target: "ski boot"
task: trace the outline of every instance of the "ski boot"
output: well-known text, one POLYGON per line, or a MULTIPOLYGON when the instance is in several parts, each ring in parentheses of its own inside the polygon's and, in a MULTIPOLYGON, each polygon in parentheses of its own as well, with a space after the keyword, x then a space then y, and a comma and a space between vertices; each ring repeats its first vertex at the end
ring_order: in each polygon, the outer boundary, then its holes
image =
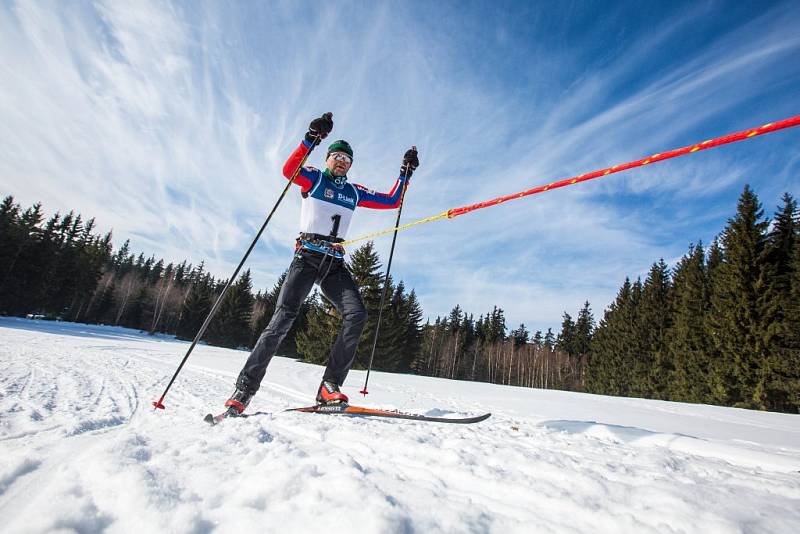
POLYGON ((242 414, 248 405, 253 395, 247 391, 237 388, 231 397, 225 402, 225 406, 228 407, 228 416, 238 416, 242 414))
POLYGON ((330 406, 337 405, 347 405, 348 401, 348 397, 340 391, 339 386, 334 382, 323 380, 321 383, 317 394, 316 401, 318 405, 330 406))

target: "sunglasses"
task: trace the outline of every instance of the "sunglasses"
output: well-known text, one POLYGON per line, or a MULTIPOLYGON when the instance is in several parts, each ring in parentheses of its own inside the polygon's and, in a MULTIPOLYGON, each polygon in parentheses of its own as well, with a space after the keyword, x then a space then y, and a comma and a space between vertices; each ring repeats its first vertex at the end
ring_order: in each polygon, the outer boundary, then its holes
POLYGON ((341 152, 334 152, 329 155, 329 158, 333 158, 336 161, 344 162, 348 163, 352 163, 352 156, 351 158, 348 154, 341 152))

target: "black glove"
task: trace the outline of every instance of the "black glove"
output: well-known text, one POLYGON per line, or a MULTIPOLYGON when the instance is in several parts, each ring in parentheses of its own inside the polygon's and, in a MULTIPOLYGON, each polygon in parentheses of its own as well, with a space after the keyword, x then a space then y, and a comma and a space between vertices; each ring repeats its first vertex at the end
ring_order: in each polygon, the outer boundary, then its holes
POLYGON ((311 121, 308 132, 305 135, 305 139, 316 146, 332 131, 333 126, 332 113, 329 112, 322 115, 322 116, 311 121))
POLYGON ((415 170, 420 164, 417 150, 416 146, 412 146, 412 148, 406 151, 403 158, 403 162, 400 169, 401 175, 410 178, 415 170))

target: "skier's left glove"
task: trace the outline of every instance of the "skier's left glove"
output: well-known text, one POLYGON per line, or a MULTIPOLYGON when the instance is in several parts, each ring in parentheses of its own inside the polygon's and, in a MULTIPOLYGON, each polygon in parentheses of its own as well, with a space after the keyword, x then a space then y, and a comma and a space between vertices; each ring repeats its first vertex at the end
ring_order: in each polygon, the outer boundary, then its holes
POLYGON ((404 155, 403 160, 400 171, 401 175, 410 178, 415 170, 420 164, 417 150, 416 146, 412 146, 412 148, 406 151, 404 155))

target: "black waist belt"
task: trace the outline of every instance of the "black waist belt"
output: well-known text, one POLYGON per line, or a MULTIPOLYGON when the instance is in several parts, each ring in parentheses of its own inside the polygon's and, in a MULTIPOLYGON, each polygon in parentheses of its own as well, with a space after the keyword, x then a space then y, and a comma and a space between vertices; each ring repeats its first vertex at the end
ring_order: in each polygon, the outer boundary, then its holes
POLYGON ((303 240, 316 243, 318 242, 334 244, 339 243, 344 241, 344 239, 338 237, 334 237, 329 235, 325 235, 313 233, 307 233, 301 232, 299 238, 303 240))

